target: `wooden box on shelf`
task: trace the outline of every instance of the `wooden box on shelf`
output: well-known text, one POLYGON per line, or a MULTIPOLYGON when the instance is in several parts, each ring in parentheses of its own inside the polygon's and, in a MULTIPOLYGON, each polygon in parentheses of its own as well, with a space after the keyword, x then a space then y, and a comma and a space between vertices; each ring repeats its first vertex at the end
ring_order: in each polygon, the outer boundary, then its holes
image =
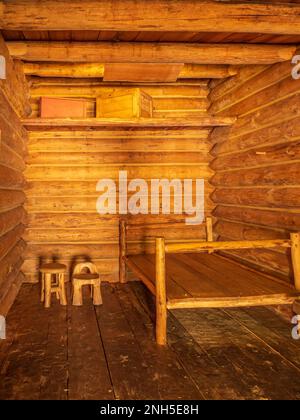
POLYGON ((96 118, 129 118, 152 117, 152 98, 139 88, 133 88, 131 89, 117 89, 110 93, 102 95, 103 96, 97 98, 96 118))
POLYGON ((41 118, 87 118, 87 101, 80 99, 51 98, 41 97, 40 112, 41 118))

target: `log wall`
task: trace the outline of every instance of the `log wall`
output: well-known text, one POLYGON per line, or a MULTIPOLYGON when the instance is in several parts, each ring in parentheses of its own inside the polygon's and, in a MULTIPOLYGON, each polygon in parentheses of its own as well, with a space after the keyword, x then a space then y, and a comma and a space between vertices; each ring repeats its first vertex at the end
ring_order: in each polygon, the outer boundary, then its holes
MULTIPOLYGON (((300 231, 300 110, 299 106, 300 92, 300 81, 291 77, 291 62, 285 62, 266 68, 259 66, 246 67, 236 76, 214 85, 210 95, 211 103, 210 112, 215 115, 238 116, 237 122, 230 128, 215 128, 210 138, 213 144, 211 153, 214 157, 210 168, 216 172, 211 181, 214 191, 211 197, 216 206, 213 212, 215 219, 214 231, 220 240, 234 240, 270 238, 287 238, 290 231, 300 231)), ((262 270, 271 272, 283 278, 291 281, 292 271, 288 252, 280 250, 247 250, 230 254, 262 270)))
MULTIPOLYGON (((49 257, 53 257, 67 264, 69 269, 81 259, 91 259, 97 264, 103 280, 118 281, 119 215, 99 216, 96 211, 96 202, 99 194, 96 190, 96 182, 102 178, 117 179, 120 170, 128 170, 128 179, 141 178, 148 180, 152 178, 203 178, 207 181, 213 173, 209 168, 209 154, 210 144, 208 140, 209 130, 184 128, 172 129, 155 128, 151 129, 112 129, 82 131, 78 127, 78 131, 38 131, 30 133, 26 175, 28 183, 27 196, 27 210, 29 214, 29 224, 25 238, 29 242, 24 269, 28 281, 35 281, 39 263, 49 257)), ((204 238, 205 232, 204 226, 187 227, 184 222, 185 215, 172 215, 135 215, 128 221, 135 225, 130 227, 128 238, 130 243, 129 252, 142 252, 153 247, 153 237, 163 233, 168 240, 204 238)), ((181 116, 202 115, 206 110, 208 89, 205 82, 197 85, 143 86, 143 90, 154 97, 155 116, 181 116)), ((51 79, 33 80, 31 89, 33 116, 38 116, 38 106, 40 97, 86 98, 90 104, 90 116, 94 116, 94 106, 97 95, 114 87, 102 87, 92 81, 60 80, 51 79)), ((211 190, 206 184, 206 210, 208 215, 212 208, 209 196, 211 190)))
POLYGON ((6 315, 17 294, 24 277, 21 268, 23 261, 23 255, 26 245, 23 237, 26 221, 26 213, 24 209, 25 196, 24 192, 25 182, 23 172, 25 168, 25 158, 27 150, 27 133, 20 124, 20 117, 28 116, 30 112, 29 98, 24 75, 20 64, 12 61, 9 56, 5 45, 0 34, 0 54, 6 58, 6 80, 0 80, 0 315, 6 315))

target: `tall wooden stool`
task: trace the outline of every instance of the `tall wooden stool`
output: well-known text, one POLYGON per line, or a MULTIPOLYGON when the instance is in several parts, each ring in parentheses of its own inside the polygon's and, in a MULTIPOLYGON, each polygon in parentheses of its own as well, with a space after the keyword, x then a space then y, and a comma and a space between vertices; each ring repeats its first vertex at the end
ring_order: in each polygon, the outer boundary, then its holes
POLYGON ((48 263, 42 265, 40 269, 42 276, 41 298, 41 302, 44 302, 44 307, 48 309, 51 305, 51 293, 56 293, 57 300, 60 300, 60 304, 65 306, 67 303, 65 288, 65 277, 66 267, 64 264, 54 263, 48 263))
POLYGON ((73 273, 72 281, 73 291, 73 305, 77 306, 81 306, 83 302, 82 293, 82 287, 86 285, 90 286, 91 290, 91 296, 93 300, 94 305, 102 305, 102 300, 100 284, 100 277, 96 266, 93 263, 87 262, 76 264, 73 273))

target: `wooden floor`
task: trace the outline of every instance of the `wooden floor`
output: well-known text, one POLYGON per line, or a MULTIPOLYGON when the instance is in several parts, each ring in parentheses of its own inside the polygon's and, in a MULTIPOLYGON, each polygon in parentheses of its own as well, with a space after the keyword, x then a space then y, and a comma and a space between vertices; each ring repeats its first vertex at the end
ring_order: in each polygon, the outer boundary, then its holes
MULTIPOLYGON (((211 255, 207 253, 183 254, 166 254, 166 276, 167 306, 173 308, 183 303, 196 302, 198 307, 215 307, 241 305, 244 301, 248 307, 253 303, 257 305, 272 304, 293 303, 294 297, 300 295, 293 286, 261 273, 257 272, 219 255, 211 255)), ((142 254, 127 257, 126 261, 129 268, 142 280, 152 293, 155 293, 155 255, 142 254)))
POLYGON ((291 325, 266 307, 223 310, 215 309, 173 310, 168 319, 168 346, 164 348, 157 347, 154 338, 154 331, 151 316, 152 296, 141 283, 111 286, 107 284, 102 286, 104 305, 95 309, 87 297, 83 307, 61 307, 55 302, 47 311, 39 304, 39 288, 34 285, 24 285, 7 319, 8 339, 0 342, 0 399, 300 399, 300 342, 291 339, 291 325))

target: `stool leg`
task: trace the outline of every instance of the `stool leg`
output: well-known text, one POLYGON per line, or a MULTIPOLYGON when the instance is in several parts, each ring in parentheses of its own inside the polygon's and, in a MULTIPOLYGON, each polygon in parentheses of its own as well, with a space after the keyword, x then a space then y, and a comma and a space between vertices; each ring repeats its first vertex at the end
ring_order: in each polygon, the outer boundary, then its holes
POLYGON ((49 308, 51 305, 51 274, 47 274, 49 273, 45 274, 45 300, 44 304, 45 308, 49 308))
MULTIPOLYGON (((56 274, 55 277, 55 283, 56 287, 59 287, 59 282, 60 274, 56 274)), ((56 296, 57 300, 60 300, 60 292, 58 291, 56 291, 56 296)))
POLYGON ((81 285, 78 281, 74 281, 73 284, 73 305, 76 306, 82 306, 82 294, 81 285))
POLYGON ((65 278, 64 274, 59 274, 58 277, 59 278, 58 282, 59 286, 59 290, 58 295, 59 293, 60 301, 61 305, 66 306, 67 304, 66 294, 65 289, 65 278))
POLYGON ((102 298, 100 285, 100 281, 96 281, 98 282, 94 282, 93 289, 93 304, 96 305, 101 305, 102 303, 102 298))
POLYGON ((45 298, 45 275, 46 274, 42 273, 41 278, 41 302, 44 302, 45 298))

